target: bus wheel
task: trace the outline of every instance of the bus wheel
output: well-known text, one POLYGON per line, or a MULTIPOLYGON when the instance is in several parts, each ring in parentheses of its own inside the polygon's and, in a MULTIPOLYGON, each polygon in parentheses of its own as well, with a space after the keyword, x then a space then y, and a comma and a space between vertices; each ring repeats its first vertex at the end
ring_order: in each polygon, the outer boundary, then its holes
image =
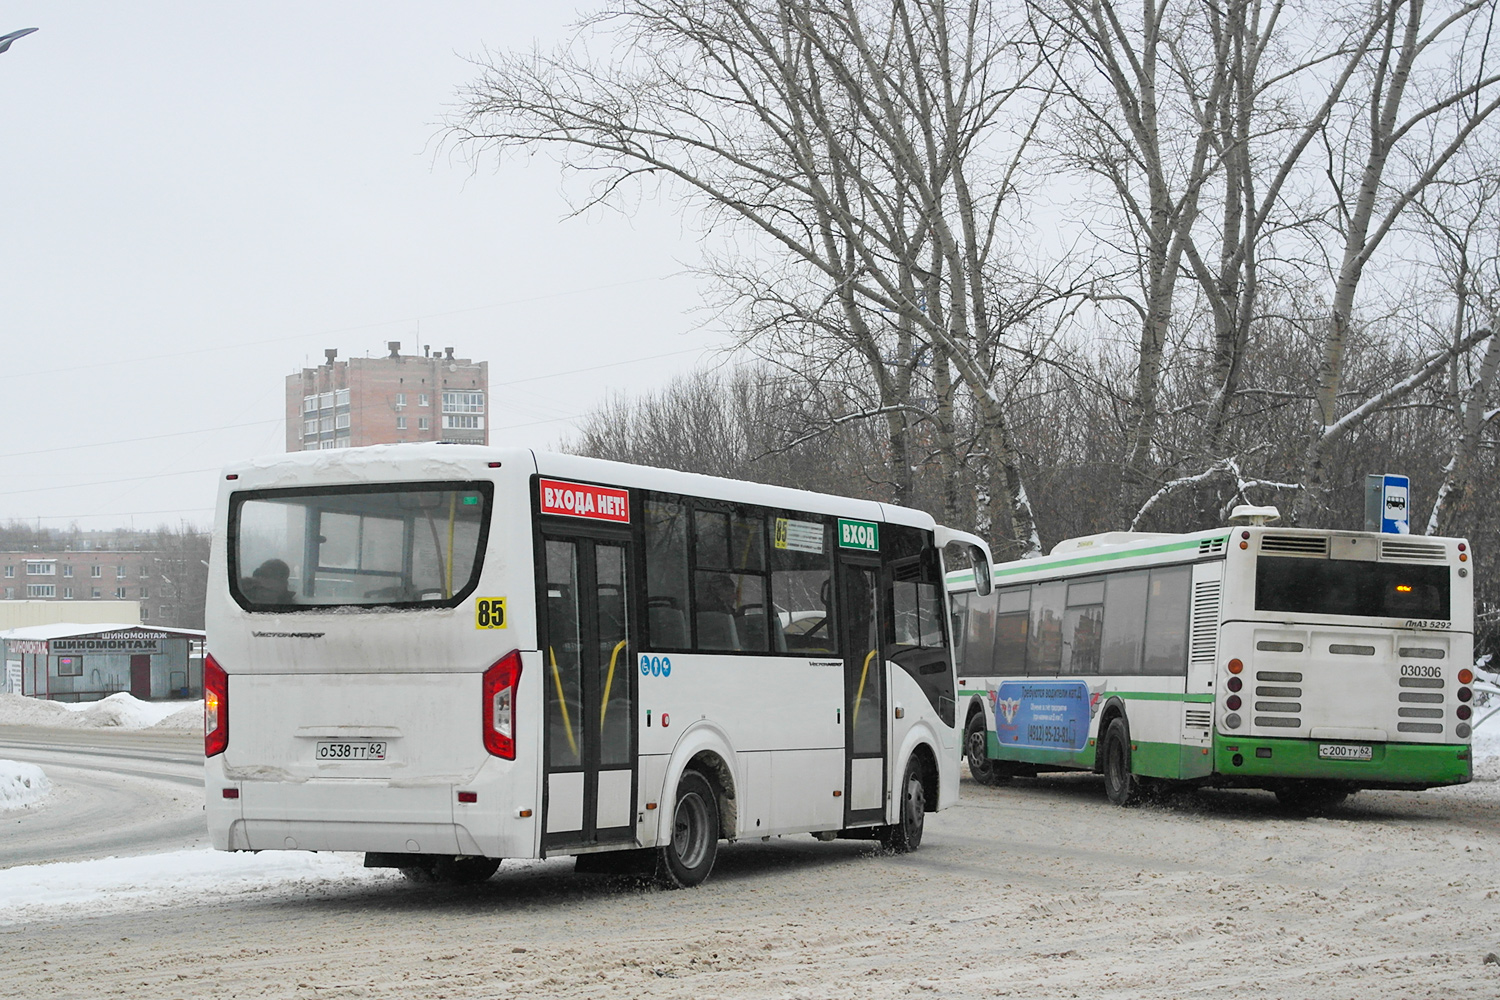
POLYGON ((677 787, 670 842, 659 849, 658 880, 667 887, 680 888, 697 886, 705 880, 711 871, 716 855, 719 827, 717 798, 708 780, 696 770, 684 771, 677 787))
POLYGON ((1111 721, 1105 733, 1102 749, 1103 758, 1102 767, 1107 797, 1115 805, 1125 807, 1139 804, 1143 793, 1143 781, 1131 771, 1131 749, 1128 723, 1122 716, 1111 721))
POLYGON ((968 723, 965 734, 965 752, 967 765, 971 775, 976 782, 985 785, 998 785, 1008 782, 1013 775, 1002 772, 996 761, 987 757, 987 729, 983 714, 975 714, 968 723))
POLYGON ((919 847, 922 839, 926 808, 926 795, 922 767, 914 754, 909 760, 900 787, 900 817, 897 823, 881 828, 879 839, 885 848, 898 853, 909 852, 919 847))
POLYGON ((1325 783, 1314 781, 1306 781, 1292 784, 1280 786, 1274 790, 1278 801, 1282 807, 1290 811, 1303 814, 1319 812, 1338 805, 1348 798, 1351 793, 1350 789, 1331 783, 1325 783))

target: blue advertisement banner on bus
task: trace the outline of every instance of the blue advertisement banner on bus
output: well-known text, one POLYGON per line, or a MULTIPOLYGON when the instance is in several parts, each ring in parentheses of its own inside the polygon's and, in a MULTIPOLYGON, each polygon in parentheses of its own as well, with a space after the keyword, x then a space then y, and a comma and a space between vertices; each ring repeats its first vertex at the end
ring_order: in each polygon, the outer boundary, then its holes
POLYGON ((1077 751, 1083 750, 1087 743, 1091 713, 1091 694, 1085 681, 1038 680, 1034 681, 1004 681, 991 690, 997 740, 1001 746, 1015 746, 1077 751))

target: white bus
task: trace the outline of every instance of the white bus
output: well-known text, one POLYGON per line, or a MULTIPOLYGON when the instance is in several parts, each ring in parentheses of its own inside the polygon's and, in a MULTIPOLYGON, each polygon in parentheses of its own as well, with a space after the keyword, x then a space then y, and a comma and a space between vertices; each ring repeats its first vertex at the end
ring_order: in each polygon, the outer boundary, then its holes
POLYGON ((1131 805, 1154 782, 1271 789, 1290 808, 1331 806, 1362 787, 1417 789, 1467 782, 1471 776, 1473 603, 1470 553, 1465 540, 1254 525, 1176 535, 1117 532, 1062 542, 1048 557, 996 565, 992 594, 954 594, 960 700, 970 773, 982 783, 1070 768, 1101 772, 1111 801, 1131 805))
POLYGON ((487 879, 503 859, 578 855, 593 871, 650 868, 668 885, 696 885, 710 873, 719 841, 794 834, 877 839, 904 851, 920 844, 925 813, 950 806, 957 796, 960 747, 940 550, 948 544, 989 565, 980 540, 936 526, 927 514, 877 503, 530 450, 432 445, 381 446, 290 455, 228 467, 221 481, 208 596, 205 724, 208 827, 218 850, 364 851, 368 867, 398 867, 414 878, 487 879))

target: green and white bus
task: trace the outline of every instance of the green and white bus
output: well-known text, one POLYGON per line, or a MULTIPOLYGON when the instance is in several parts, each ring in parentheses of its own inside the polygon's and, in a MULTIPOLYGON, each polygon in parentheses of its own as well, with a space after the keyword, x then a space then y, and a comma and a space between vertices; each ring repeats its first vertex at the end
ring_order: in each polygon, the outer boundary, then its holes
POLYGON ((1182 534, 1114 532, 1061 542, 1048 557, 997 564, 990 594, 950 576, 965 749, 971 775, 987 784, 1052 770, 1091 770, 1103 774, 1110 801, 1132 805, 1149 787, 1171 783, 1269 789, 1293 809, 1332 805, 1359 789, 1420 789, 1467 782, 1471 777, 1473 601, 1470 551, 1466 540, 1264 526, 1275 510, 1259 509, 1258 524, 1182 534))

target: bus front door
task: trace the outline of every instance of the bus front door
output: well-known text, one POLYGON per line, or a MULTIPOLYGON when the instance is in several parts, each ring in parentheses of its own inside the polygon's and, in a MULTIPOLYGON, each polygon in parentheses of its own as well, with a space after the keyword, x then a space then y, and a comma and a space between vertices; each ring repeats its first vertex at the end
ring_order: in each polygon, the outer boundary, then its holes
POLYGON ((845 744, 846 748, 845 803, 845 826, 882 822, 885 814, 886 786, 886 672, 881 650, 881 629, 880 570, 878 564, 857 562, 847 559, 843 560, 840 611, 844 626, 845 672, 845 744))
POLYGON ((634 842, 636 736, 630 626, 632 620, 631 551, 625 539, 544 536, 544 574, 542 623, 545 700, 544 744, 546 783, 544 849, 634 842))

